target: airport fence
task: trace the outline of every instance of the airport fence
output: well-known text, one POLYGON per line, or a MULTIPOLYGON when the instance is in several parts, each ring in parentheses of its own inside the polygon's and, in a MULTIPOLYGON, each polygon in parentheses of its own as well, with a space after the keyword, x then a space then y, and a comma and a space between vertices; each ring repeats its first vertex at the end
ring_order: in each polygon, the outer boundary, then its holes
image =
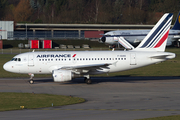
POLYGON ((74 30, 64 31, 65 30, 61 31, 55 31, 57 30, 51 31, 45 31, 47 30, 43 31, 38 30, 36 31, 16 31, 12 32, 8 31, 7 35, 7 39, 9 40, 20 39, 18 40, 33 39, 41 39, 39 38, 44 39, 73 39, 71 38, 76 39, 84 39, 84 31, 78 31, 76 30, 72 31, 74 30))

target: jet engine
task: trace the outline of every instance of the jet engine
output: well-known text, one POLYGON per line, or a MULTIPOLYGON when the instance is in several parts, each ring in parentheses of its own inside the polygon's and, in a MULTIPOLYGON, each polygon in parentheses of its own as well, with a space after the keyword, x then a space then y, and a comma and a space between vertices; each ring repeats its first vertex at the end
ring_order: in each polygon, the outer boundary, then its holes
POLYGON ((117 40, 115 39, 113 39, 115 38, 109 35, 106 35, 104 36, 99 39, 99 42, 109 44, 117 44, 117 40))
POLYGON ((73 76, 72 72, 69 70, 54 70, 52 76, 53 76, 54 82, 61 82, 68 81, 72 80, 72 76, 73 76))

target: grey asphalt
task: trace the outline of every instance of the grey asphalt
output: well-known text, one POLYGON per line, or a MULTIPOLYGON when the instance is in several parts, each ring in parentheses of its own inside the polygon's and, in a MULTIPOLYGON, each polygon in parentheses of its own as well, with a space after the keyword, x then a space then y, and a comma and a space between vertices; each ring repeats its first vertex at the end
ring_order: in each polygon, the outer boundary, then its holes
POLYGON ((131 120, 145 118, 174 115, 180 115, 180 77, 131 77, 125 76, 123 77, 93 77, 91 86, 84 83, 83 78, 77 78, 70 82, 62 83, 54 83, 51 78, 36 78, 34 84, 28 84, 28 78, 0 78, 0 92, 13 92, 30 93, 34 92, 35 94, 39 93, 43 93, 63 95, 79 97, 87 99, 85 103, 65 106, 58 107, 54 107, 38 109, 27 109, 21 110, 0 112, 0 120, 18 120, 22 119, 31 120, 54 120, 58 119, 69 120, 101 120, 99 119, 108 120, 110 119, 115 120, 131 120))

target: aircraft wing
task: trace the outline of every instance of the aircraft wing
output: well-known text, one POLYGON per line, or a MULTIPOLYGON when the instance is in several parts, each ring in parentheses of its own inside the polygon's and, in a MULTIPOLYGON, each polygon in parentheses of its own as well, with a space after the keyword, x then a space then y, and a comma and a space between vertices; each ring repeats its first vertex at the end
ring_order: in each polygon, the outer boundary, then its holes
POLYGON ((110 68, 108 66, 112 65, 116 65, 117 62, 113 62, 115 63, 109 63, 95 64, 85 65, 71 66, 65 66, 59 69, 72 70, 73 73, 78 74, 86 74, 92 72, 90 73, 95 72, 100 72, 101 70, 101 72, 105 71, 105 72, 109 71, 110 68))
POLYGON ((97 64, 85 65, 71 66, 66 66, 68 67, 65 66, 60 69, 64 69, 71 70, 76 69, 82 69, 87 70, 96 69, 100 69, 104 68, 109 69, 109 67, 108 66, 113 64, 109 63, 105 63, 103 64, 97 64))

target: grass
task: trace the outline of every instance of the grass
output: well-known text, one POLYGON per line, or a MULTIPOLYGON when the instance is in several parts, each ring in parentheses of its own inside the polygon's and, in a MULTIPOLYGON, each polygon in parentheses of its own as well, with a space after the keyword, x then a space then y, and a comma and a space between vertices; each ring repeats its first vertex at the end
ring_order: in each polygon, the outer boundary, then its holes
POLYGON ((179 120, 180 119, 180 115, 175 115, 171 116, 167 116, 161 117, 150 118, 142 119, 137 119, 140 120, 179 120))
POLYGON ((46 107, 52 107, 52 103, 53 105, 54 106, 61 106, 75 104, 85 102, 85 100, 81 98, 69 96, 56 95, 44 94, 25 93, 0 93, 0 111, 17 110, 21 109, 20 106, 24 106, 25 109, 43 108, 46 107))
MULTIPOLYGON (((111 73, 107 74, 110 76, 180 76, 180 57, 180 49, 178 48, 170 48, 166 49, 167 52, 171 52, 176 53, 176 58, 169 60, 166 61, 158 64, 154 64, 149 66, 142 67, 137 69, 134 69, 126 71, 119 72, 113 73, 111 73)), ((13 56, 15 56, 15 54, 0 54, 0 78, 11 77, 19 78, 20 77, 28 77, 30 76, 26 74, 22 74, 10 73, 8 72, 3 69, 3 64, 8 61, 12 59, 13 56)), ((51 75, 35 75, 35 77, 51 77, 51 75)), ((95 76, 106 76, 108 75, 106 74, 103 74, 99 75, 92 75, 95 76)))

